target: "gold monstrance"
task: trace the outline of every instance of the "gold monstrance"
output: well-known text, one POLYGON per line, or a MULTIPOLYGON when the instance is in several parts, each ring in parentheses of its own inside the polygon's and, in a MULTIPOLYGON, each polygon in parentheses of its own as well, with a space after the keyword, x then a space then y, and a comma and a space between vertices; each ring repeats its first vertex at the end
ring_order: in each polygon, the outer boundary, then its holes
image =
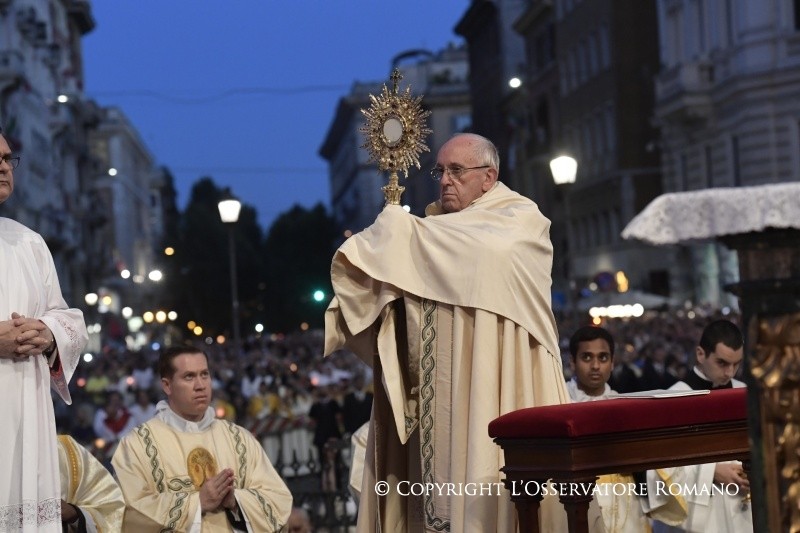
POLYGON ((390 77, 393 86, 390 92, 384 84, 381 96, 368 95, 372 103, 368 110, 361 109, 368 122, 360 130, 368 139, 361 147, 368 150, 370 157, 369 162, 377 162, 380 171, 390 171, 389 183, 382 188, 387 205, 399 205, 401 195, 405 188, 399 185, 398 172, 402 171, 408 178, 408 169, 413 163, 419 170, 420 164, 418 157, 420 153, 430 151, 423 139, 433 131, 426 127, 425 120, 432 112, 422 110, 421 105, 422 96, 413 99, 408 86, 404 93, 398 93, 398 84, 402 76, 396 67, 390 77))

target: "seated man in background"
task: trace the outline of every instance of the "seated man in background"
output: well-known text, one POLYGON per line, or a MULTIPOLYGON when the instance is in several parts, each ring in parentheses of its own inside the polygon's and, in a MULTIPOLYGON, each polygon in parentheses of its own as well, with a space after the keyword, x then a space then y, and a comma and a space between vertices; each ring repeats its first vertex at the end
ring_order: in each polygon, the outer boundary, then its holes
MULTIPOLYGON (((569 340, 570 363, 574 376, 566 385, 573 403, 608 399, 619 395, 607 383, 613 369, 615 343, 610 333, 602 327, 585 326, 578 329, 569 340)), ((603 531, 617 533, 642 533, 651 531, 648 519, 644 512, 641 498, 630 490, 626 490, 621 495, 616 487, 631 487, 635 482, 632 474, 611 474, 598 477, 595 498, 600 507, 603 525, 597 524, 597 518, 590 517, 593 531, 603 531)))
POLYGON ((61 504, 62 524, 64 531, 72 533, 115 532, 121 531, 125 502, 119 487, 107 469, 81 445, 68 435, 59 435, 57 440, 62 499, 61 504))
MULTIPOLYGON (((676 483, 692 488, 684 495, 688 516, 677 528, 657 523, 653 525, 656 532, 708 532, 717 531, 729 533, 753 532, 752 513, 748 499, 749 483, 740 462, 713 463, 655 470, 647 473, 649 504, 651 508, 658 508, 667 496, 655 489, 658 482, 676 483), (727 489, 712 494, 712 484, 721 484, 727 489), (738 487, 738 494, 731 494, 727 488, 733 486, 738 487)), ((669 390, 710 390, 745 387, 744 383, 733 378, 742 362, 744 341, 739 327, 727 320, 715 320, 707 325, 696 348, 696 363, 685 379, 674 384, 669 390)))
POLYGON ((610 333, 602 327, 585 326, 578 329, 572 336, 569 343, 570 355, 570 365, 574 377, 566 384, 569 394, 573 402, 593 401, 612 397, 618 394, 607 383, 614 366, 614 341, 610 333))
POLYGON ((216 419, 214 409, 210 407, 212 388, 207 355, 194 347, 179 346, 164 350, 159 361, 159 373, 167 401, 158 402, 156 416, 133 430, 121 440, 112 460, 127 505, 124 521, 124 531, 145 532, 167 530, 194 531, 234 531, 277 532, 286 524, 292 506, 292 496, 259 443, 246 429, 229 422, 216 419))

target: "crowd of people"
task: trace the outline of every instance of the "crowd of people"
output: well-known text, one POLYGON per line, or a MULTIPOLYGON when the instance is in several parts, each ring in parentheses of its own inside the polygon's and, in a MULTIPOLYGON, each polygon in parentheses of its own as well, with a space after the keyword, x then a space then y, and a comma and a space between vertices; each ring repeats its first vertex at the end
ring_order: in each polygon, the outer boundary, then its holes
MULTIPOLYGON (((330 358, 322 358, 321 331, 309 331, 287 336, 278 335, 249 338, 239 357, 223 346, 200 346, 210 356, 214 395, 213 404, 219 417, 253 429, 263 437, 291 429, 306 428, 313 436, 313 444, 320 448, 328 441, 352 432, 370 418, 372 375, 369 368, 349 352, 343 351, 330 358)), ((146 349, 138 351, 108 351, 94 356, 91 362, 79 364, 70 386, 74 404, 55 403, 56 419, 59 433, 67 433, 83 444, 100 448, 110 448, 131 429, 155 415, 155 405, 163 396, 157 369, 159 350, 146 349)))
MULTIPOLYGON (((339 454, 326 452, 326 446, 332 442, 347 444, 349 437, 369 419, 373 396, 372 370, 348 350, 342 350, 329 357, 322 358, 322 332, 313 330, 290 335, 266 335, 248 339, 241 355, 237 356, 223 346, 202 347, 209 354, 214 393, 213 405, 217 417, 234 422, 253 431, 274 463, 296 459, 330 460, 335 471, 341 467, 339 454), (294 456, 286 456, 286 450, 269 446, 269 439, 300 432, 307 438, 296 439, 294 456)), ((156 404, 163 396, 157 365, 160 350, 147 349, 140 351, 107 351, 78 366, 70 387, 73 406, 54 401, 58 432, 69 435, 95 453, 107 467, 119 440, 140 424, 154 417, 156 404)), ((693 363, 697 342, 707 322, 723 317, 735 322, 738 318, 734 313, 670 310, 647 313, 639 318, 605 319, 602 324, 616 340, 612 370, 607 386, 619 393, 668 388, 685 379, 693 363)), ((568 341, 576 329, 566 320, 559 331, 564 374, 567 381, 574 376, 568 341)), ((332 491, 342 489, 346 479, 322 480, 323 489, 332 491)))
MULTIPOLYGON (((256 430, 263 436, 301 427, 313 433, 313 445, 319 448, 331 439, 339 439, 353 433, 369 419, 373 386, 371 369, 349 351, 342 350, 324 359, 321 332, 312 330, 287 336, 267 335, 249 339, 240 357, 221 346, 203 348, 213 361, 214 401, 218 416, 256 430)), ((98 438, 111 445, 134 427, 152 417, 157 402, 163 395, 156 367, 159 351, 146 349, 139 351, 111 351, 95 356, 91 362, 79 364, 70 386, 73 400, 72 407, 56 401, 56 417, 59 433, 68 433, 81 443, 92 446, 98 438)), ((668 388, 684 378, 691 366, 697 341, 706 322, 723 317, 737 322, 737 315, 723 312, 670 310, 650 312, 639 318, 605 319, 602 324, 617 341, 610 386, 619 393, 668 388)), ((568 380, 572 375, 569 360, 568 341, 574 330, 567 322, 559 331, 564 374, 568 380)))

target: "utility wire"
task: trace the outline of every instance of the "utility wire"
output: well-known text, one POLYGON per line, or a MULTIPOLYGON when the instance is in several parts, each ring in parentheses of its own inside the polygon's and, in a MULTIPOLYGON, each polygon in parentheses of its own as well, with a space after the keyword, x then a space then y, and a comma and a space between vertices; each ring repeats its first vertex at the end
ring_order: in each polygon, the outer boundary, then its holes
POLYGON ((177 104, 192 105, 202 104, 219 101, 237 96, 253 95, 274 96, 289 96, 299 94, 330 92, 340 92, 347 91, 350 87, 339 85, 310 85, 304 86, 280 88, 274 87, 246 87, 229 89, 216 94, 205 96, 179 96, 163 92, 146 89, 135 89, 115 91, 87 91, 94 97, 145 97, 177 104))
POLYGON ((328 169, 321 167, 213 167, 209 166, 205 167, 193 166, 178 166, 166 165, 170 170, 176 172, 183 172, 215 174, 267 174, 276 177, 281 174, 323 174, 327 175, 328 169))

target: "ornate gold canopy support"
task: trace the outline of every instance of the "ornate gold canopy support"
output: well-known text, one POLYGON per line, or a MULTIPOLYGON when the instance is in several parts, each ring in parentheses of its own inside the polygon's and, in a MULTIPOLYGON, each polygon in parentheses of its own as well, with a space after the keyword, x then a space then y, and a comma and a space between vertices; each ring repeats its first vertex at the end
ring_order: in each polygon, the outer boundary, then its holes
POLYGON ((412 98, 409 87, 402 93, 398 91, 398 85, 402 77, 398 69, 394 69, 391 76, 392 87, 391 91, 384 84, 381 96, 370 95, 371 105, 368 110, 361 109, 367 120, 366 125, 359 130, 368 138, 362 147, 368 150, 371 162, 377 162, 379 169, 390 173, 388 185, 382 187, 387 205, 399 205, 401 195, 405 188, 399 185, 399 172, 403 172, 408 178, 408 168, 413 165, 420 169, 419 154, 424 151, 430 151, 423 139, 432 131, 425 126, 425 119, 430 115, 430 111, 423 111, 421 105, 422 97, 412 98))
POLYGON ((751 479, 754 531, 773 531, 800 532, 800 230, 787 229, 735 235, 720 240, 738 252, 741 281, 732 288, 741 298, 743 323, 746 327, 745 379, 748 383, 749 422, 752 454, 751 479))

